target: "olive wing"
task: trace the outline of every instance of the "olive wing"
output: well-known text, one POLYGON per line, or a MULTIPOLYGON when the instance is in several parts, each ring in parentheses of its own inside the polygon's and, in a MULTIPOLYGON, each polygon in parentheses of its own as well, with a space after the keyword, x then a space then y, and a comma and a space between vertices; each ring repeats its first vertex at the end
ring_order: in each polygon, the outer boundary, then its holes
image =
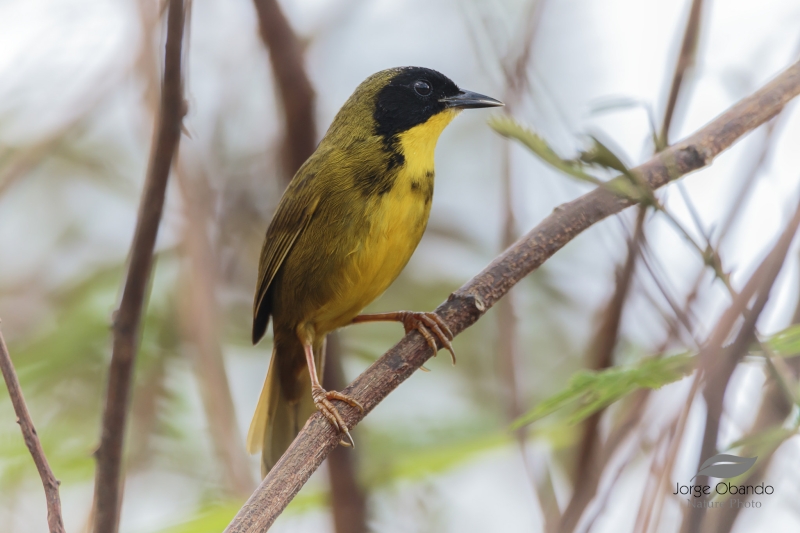
POLYGON ((266 330, 271 313, 271 301, 267 296, 276 274, 296 241, 307 227, 319 202, 319 196, 311 193, 308 187, 294 187, 292 183, 281 201, 267 231, 260 258, 257 286, 254 301, 254 315, 252 335, 252 340, 255 345, 263 336, 266 330))

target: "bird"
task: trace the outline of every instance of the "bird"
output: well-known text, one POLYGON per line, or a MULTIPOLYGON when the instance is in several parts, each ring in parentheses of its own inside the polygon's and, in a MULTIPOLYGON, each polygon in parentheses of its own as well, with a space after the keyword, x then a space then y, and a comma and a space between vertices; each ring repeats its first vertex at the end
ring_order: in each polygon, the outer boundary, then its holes
POLYGON ((266 377, 248 433, 247 448, 250 453, 262 452, 261 469, 264 478, 293 440, 307 419, 318 409, 341 435, 343 445, 353 445, 349 430, 333 401, 340 401, 364 412, 362 404, 338 391, 327 391, 319 384, 324 364, 324 339, 328 333, 350 324, 377 321, 400 321, 407 332, 418 330, 436 355, 438 339, 455 360, 451 331, 436 313, 406 311, 361 315, 361 311, 387 289, 409 261, 425 230, 430 212, 434 186, 434 150, 442 130, 464 109, 503 106, 497 99, 459 88, 451 79, 434 70, 421 67, 400 67, 379 71, 362 82, 340 109, 313 154, 300 167, 285 190, 268 227, 260 256, 253 311, 252 342, 256 345, 265 334, 271 317, 273 325, 273 351, 266 377))

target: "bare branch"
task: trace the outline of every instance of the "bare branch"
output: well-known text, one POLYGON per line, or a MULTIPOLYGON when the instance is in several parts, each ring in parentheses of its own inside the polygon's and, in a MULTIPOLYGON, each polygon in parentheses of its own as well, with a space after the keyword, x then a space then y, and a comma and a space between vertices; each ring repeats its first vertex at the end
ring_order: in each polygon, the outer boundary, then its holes
MULTIPOLYGON (((501 301, 497 309, 497 364, 505 395, 505 400, 509 421, 513 421, 522 414, 521 395, 518 379, 519 359, 518 320, 515 301, 512 294, 501 301)), ((530 84, 528 66, 544 10, 545 0, 536 0, 530 4, 518 46, 500 61, 505 75, 506 87, 503 100, 509 113, 513 113, 522 102, 530 84)), ((531 485, 532 492, 543 514, 544 532, 554 532, 561 517, 549 472, 536 473, 528 452, 526 430, 521 428, 515 432, 521 460, 531 485)), ((503 162, 501 175, 503 223, 501 237, 502 250, 507 248, 517 239, 516 218, 514 213, 511 164, 511 144, 505 144, 503 151, 503 162)))
POLYGON ((167 27, 164 76, 157 132, 152 147, 150 161, 131 249, 130 262, 120 306, 114 320, 113 330, 114 338, 106 399, 102 421, 100 445, 96 453, 97 469, 95 485, 93 526, 96 533, 115 533, 118 528, 122 489, 122 453, 134 364, 137 352, 145 295, 152 268, 154 248, 161 218, 169 173, 180 138, 182 119, 186 112, 182 85, 181 62, 184 13, 182 0, 170 0, 167 27))
MULTIPOLYGON (((486 269, 455 292, 436 310, 453 332, 459 333, 474 323, 518 282, 588 227, 632 205, 632 200, 618 197, 602 187, 561 206, 530 232, 493 261, 486 269)), ((654 190, 681 176, 710 164, 716 156, 748 132, 775 116, 787 102, 800 93, 800 63, 796 63, 754 94, 738 103, 686 140, 668 149, 634 170, 654 190)), ((226 529, 230 533, 264 531, 268 528, 339 441, 339 435, 318 412, 308 422, 290 447, 226 529)), ((363 404, 365 414, 343 405, 339 410, 351 428, 425 362, 432 354, 421 336, 412 331, 354 381, 344 392, 363 404)))
MULTIPOLYGON (((617 344, 622 316, 628 293, 634 277, 635 266, 643 236, 646 211, 646 206, 639 205, 634 234, 629 243, 627 258, 618 273, 614 293, 602 311, 600 324, 590 344, 591 348, 589 367, 594 370, 601 370, 612 366, 614 350, 617 344)), ((559 524, 558 532, 567 533, 575 530, 586 507, 596 495, 605 463, 601 460, 601 454, 610 452, 601 448, 601 437, 599 426, 604 409, 600 409, 589 417, 582 426, 583 434, 578 449, 578 456, 574 473, 574 492, 559 524)))
POLYGON ((202 393, 201 398, 210 430, 209 434, 217 457, 222 465, 221 477, 231 493, 241 497, 249 495, 255 486, 251 467, 238 426, 220 339, 218 320, 219 304, 216 297, 217 280, 218 274, 213 250, 208 235, 209 222, 212 218, 213 195, 204 172, 190 170, 183 150, 175 163, 175 174, 183 200, 186 223, 182 244, 187 261, 188 280, 180 285, 182 293, 180 315, 182 329, 186 338, 193 346, 191 357, 195 374, 202 393))
MULTIPOLYGON (((366 496, 358 481, 356 473, 357 450, 343 447, 336 447, 329 456, 327 464, 329 469, 331 495, 330 496, 334 526, 334 532, 339 533, 364 533, 368 532, 366 517, 366 496)), ((346 382, 341 358, 342 354, 341 346, 338 336, 335 332, 328 335, 326 339, 325 358, 323 378, 323 386, 328 390, 339 390, 346 386, 346 382)))
POLYGON ((56 479, 48 463, 29 412, 27 408, 21 388, 6 345, 1 332, 0 335, 0 368, 7 386, 9 393, 25 443, 30 452, 40 476, 44 488, 47 504, 47 519, 50 533, 64 533, 64 530, 59 493, 60 482, 56 479))
MULTIPOLYGON (((751 278, 756 288, 756 299, 752 306, 745 314, 745 319, 734 341, 724 349, 722 343, 727 336, 717 336, 718 343, 710 343, 701 353, 701 369, 705 370, 707 381, 703 394, 706 404, 706 417, 704 434, 697 470, 704 460, 717 453, 717 440, 725 393, 731 377, 740 360, 747 352, 755 336, 756 322, 769 298, 772 287, 783 265, 790 246, 800 224, 800 204, 792 219, 771 251, 765 258, 751 278)), ((690 507, 686 515, 682 530, 688 533, 700 532, 704 514, 701 507, 690 507)), ((751 298, 746 295, 742 299, 744 306, 751 298)))
POLYGON ((271 64, 283 106, 285 129, 286 134, 283 148, 286 183, 314 150, 316 145, 316 131, 314 117, 314 91, 303 66, 303 46, 291 27, 276 0, 254 0, 262 36, 270 55, 271 64))
MULTIPOLYGON (((761 405, 748 435, 757 435, 781 426, 791 414, 793 403, 786 396, 780 384, 781 378, 774 372, 765 385, 761 405)), ((741 506, 735 506, 725 513, 715 513, 713 517, 706 519, 706 530, 718 533, 729 533, 736 522, 741 510, 741 506)), ((764 480, 765 475, 771 466, 774 453, 783 441, 772 446, 765 454, 763 449, 759 451, 759 461, 747 474, 746 484, 757 484, 764 480)), ((793 378, 800 374, 800 358, 795 357, 786 360, 786 377, 793 378)), ((800 323, 800 302, 797 303, 792 321, 792 325, 800 323)), ((752 455, 749 450, 745 450, 743 455, 752 455)))
POLYGON ((680 52, 673 76, 668 96, 664 118, 659 136, 657 150, 662 149, 669 145, 669 132, 675 112, 677 101, 687 72, 695 62, 700 30, 701 17, 703 6, 703 0, 693 0, 686 25, 680 52))

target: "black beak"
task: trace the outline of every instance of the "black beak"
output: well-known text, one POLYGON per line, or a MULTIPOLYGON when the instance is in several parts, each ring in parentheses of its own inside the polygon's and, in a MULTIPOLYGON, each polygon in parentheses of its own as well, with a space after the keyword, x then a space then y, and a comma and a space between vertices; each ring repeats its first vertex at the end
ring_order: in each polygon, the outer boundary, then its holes
POLYGON ((477 93, 465 90, 461 90, 457 95, 440 99, 439 102, 445 103, 446 107, 451 108, 460 108, 464 109, 473 108, 482 108, 489 107, 504 106, 503 103, 493 98, 477 93))

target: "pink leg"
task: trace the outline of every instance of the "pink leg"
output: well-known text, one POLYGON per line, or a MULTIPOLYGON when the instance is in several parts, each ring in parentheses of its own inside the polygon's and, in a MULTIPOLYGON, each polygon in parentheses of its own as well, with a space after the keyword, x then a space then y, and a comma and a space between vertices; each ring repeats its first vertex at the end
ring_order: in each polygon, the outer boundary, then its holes
POLYGON ((406 333, 415 330, 419 331, 433 351, 435 356, 438 350, 436 339, 450 352, 453 364, 457 361, 451 342, 454 336, 445 322, 435 312, 421 312, 399 311, 395 312, 362 315, 356 316, 351 323, 383 321, 394 321, 403 323, 406 333))
POLYGON ((350 446, 354 445, 354 441, 350 435, 346 424, 337 409, 331 402, 331 400, 338 400, 347 403, 363 412, 364 408, 359 402, 348 396, 336 391, 326 391, 320 384, 314 360, 313 348, 310 343, 304 342, 303 345, 311 380, 312 396, 314 402, 317 408, 329 421, 337 430, 345 434, 349 440, 349 443, 342 441, 342 444, 350 446))

